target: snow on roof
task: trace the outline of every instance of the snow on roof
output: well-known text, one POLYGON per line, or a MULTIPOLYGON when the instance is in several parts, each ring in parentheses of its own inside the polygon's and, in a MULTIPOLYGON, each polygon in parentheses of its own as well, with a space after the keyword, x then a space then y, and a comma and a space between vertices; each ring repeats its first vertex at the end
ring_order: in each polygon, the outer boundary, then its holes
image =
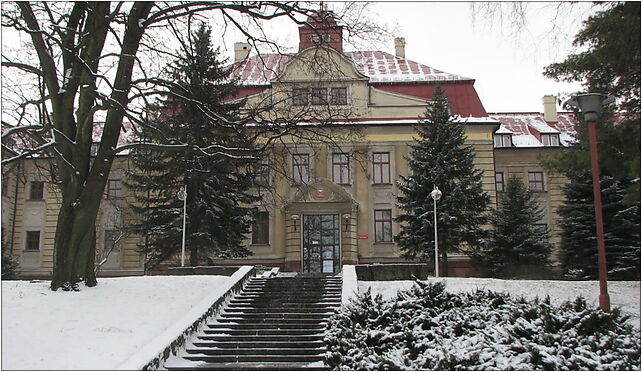
POLYGON ((472 80, 472 79, 444 72, 422 64, 384 52, 378 51, 357 51, 355 52, 346 52, 345 55, 354 62, 358 70, 365 75, 370 77, 370 82, 406 82, 429 81, 458 80, 472 80))
POLYGON ((515 147, 544 147, 540 135, 543 134, 559 134, 560 140, 562 146, 567 146, 574 142, 575 135, 574 124, 574 118, 572 112, 562 112, 558 114, 558 121, 554 122, 548 122, 544 120, 543 114, 539 113, 489 113, 490 117, 497 120, 501 123, 500 128, 496 133, 499 134, 512 134, 512 142, 515 147))
MULTIPOLYGON (((349 60, 353 61, 358 71, 370 78, 370 82, 377 83, 406 82, 451 81, 469 81, 473 79, 441 71, 425 65, 381 51, 358 51, 343 53, 349 60)), ((238 77, 241 85, 251 86, 256 85, 269 85, 270 81, 281 73, 286 63, 294 58, 294 54, 263 54, 251 56, 236 65, 232 74, 233 77, 238 77)))

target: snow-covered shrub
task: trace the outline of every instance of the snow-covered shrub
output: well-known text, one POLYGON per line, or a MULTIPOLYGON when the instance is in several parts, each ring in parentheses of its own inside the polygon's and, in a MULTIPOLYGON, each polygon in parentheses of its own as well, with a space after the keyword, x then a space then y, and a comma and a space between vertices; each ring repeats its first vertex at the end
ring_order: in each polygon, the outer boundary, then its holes
POLYGON ((326 361, 333 369, 350 370, 573 370, 593 369, 614 370, 640 369, 640 339, 617 308, 610 313, 588 307, 582 297, 557 307, 550 304, 550 299, 528 301, 523 298, 512 298, 508 294, 479 290, 468 293, 446 293, 444 282, 430 283, 418 281, 411 289, 399 292, 395 299, 384 301, 381 296, 372 296, 370 291, 359 295, 328 321, 325 339, 327 348, 326 361))
POLYGON ((11 257, 3 255, 1 261, 1 276, 2 280, 13 280, 18 279, 18 271, 17 273, 18 261, 11 257))

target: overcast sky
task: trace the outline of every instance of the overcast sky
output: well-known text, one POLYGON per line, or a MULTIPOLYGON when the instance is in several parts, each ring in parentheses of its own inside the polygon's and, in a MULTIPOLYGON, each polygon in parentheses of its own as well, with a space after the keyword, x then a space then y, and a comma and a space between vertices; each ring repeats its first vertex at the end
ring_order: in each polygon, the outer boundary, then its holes
MULTIPOLYGON (((558 3, 526 3, 528 24, 517 35, 510 25, 513 17, 507 11, 502 19, 498 16, 491 19, 479 11, 474 18, 470 2, 376 2, 372 7, 374 21, 398 30, 393 35, 406 38, 406 58, 451 73, 475 79, 475 87, 487 112, 541 112, 543 95, 576 92, 582 88, 579 84, 558 83, 542 75, 543 67, 551 63, 562 61, 567 54, 572 51, 572 39, 592 10, 591 3, 562 4, 558 3)), ((294 24, 276 25, 272 35, 281 43, 292 48, 298 45, 298 33, 294 24)), ((368 48, 394 53, 394 43, 392 39, 368 48)), ((233 54, 232 49, 235 36, 233 32, 225 36, 229 56, 233 54)), ((505 10, 511 5, 505 3, 505 10)), ((330 8, 338 5, 330 3, 330 8)))
MULTIPOLYGON (((380 50, 395 54, 393 37, 404 37, 406 41, 406 58, 443 71, 475 79, 475 88, 487 112, 542 112, 542 95, 570 93, 582 90, 579 84, 558 83, 542 76, 544 66, 561 61, 574 50, 571 43, 581 24, 595 9, 591 3, 535 3, 529 2, 525 3, 528 24, 518 33, 510 25, 514 15, 508 10, 512 3, 502 3, 505 11, 491 18, 483 12, 484 3, 475 3, 483 9, 473 13, 470 2, 374 2, 368 15, 372 21, 394 31, 389 34, 388 40, 375 41, 359 46, 358 50, 380 50)), ((277 42, 287 52, 295 52, 298 47, 298 30, 294 23, 284 17, 265 23, 265 31, 269 39, 277 42)), ((222 53, 233 60, 233 43, 246 40, 242 34, 232 27, 223 28, 219 13, 209 13, 203 17, 213 28, 213 42, 215 46, 222 46, 222 53)), ((21 39, 3 27, 3 54, 8 46, 18 46, 21 39)), ((342 3, 326 3, 330 9, 341 9, 342 3)), ((165 47, 173 49, 171 40, 166 40, 165 47)), ((348 44, 347 51, 356 49, 348 44)))

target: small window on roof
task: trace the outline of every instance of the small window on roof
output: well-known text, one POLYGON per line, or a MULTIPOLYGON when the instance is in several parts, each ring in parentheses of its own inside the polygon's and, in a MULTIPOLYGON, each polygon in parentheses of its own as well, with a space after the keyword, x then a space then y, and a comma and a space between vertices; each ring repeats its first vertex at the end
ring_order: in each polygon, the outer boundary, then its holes
POLYGON ((545 146, 549 146, 556 147, 560 145, 559 136, 559 134, 542 134, 541 136, 542 144, 545 146))
POLYGON ((495 134, 494 137, 494 147, 498 148, 501 147, 511 147, 512 143, 511 139, 512 135, 510 134, 495 134))

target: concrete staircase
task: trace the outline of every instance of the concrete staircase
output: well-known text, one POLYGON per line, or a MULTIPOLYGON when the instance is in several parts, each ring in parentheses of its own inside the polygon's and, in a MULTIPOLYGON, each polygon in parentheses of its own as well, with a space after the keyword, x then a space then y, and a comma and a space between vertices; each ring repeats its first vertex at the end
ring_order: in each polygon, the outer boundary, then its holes
POLYGON ((329 368, 323 364, 323 355, 325 351, 323 344, 323 334, 326 320, 341 303, 341 278, 332 276, 310 275, 285 276, 281 275, 270 278, 252 277, 240 293, 230 300, 222 312, 201 331, 180 357, 168 360, 164 367, 169 370, 296 370, 309 369, 324 370, 329 368))

